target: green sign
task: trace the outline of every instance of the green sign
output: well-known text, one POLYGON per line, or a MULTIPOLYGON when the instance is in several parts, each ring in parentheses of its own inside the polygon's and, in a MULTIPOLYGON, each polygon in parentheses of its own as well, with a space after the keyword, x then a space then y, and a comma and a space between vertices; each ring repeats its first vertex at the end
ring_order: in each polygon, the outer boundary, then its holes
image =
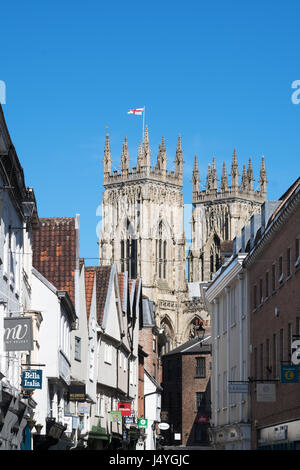
POLYGON ((120 411, 110 411, 110 421, 112 422, 116 422, 121 423, 122 421, 122 416, 120 411))
POLYGON ((298 365, 281 365, 281 382, 284 383, 293 383, 298 382, 298 365))
POLYGON ((142 418, 138 419, 138 428, 147 428, 148 424, 148 419, 147 419, 142 418))

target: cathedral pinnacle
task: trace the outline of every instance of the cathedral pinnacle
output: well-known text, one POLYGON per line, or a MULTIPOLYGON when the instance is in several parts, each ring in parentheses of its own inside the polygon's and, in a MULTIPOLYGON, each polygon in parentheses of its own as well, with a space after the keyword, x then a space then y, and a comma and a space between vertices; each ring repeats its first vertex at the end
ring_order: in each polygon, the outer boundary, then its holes
POLYGON ((243 191, 246 191, 248 188, 248 180, 246 171, 246 167, 244 163, 243 167, 243 171, 242 176, 240 189, 243 191))
POLYGON ((248 169, 247 170, 248 186, 248 188, 251 192, 253 189, 253 180, 254 182, 253 173, 251 157, 249 157, 248 169))
POLYGON ((127 141, 127 137, 125 137, 122 149, 121 160, 121 172, 122 174, 126 173, 129 169, 129 154, 127 141))
POLYGON ((213 160, 211 172, 211 177, 212 189, 217 189, 217 175, 215 161, 215 157, 213 157, 213 160))
POLYGON ((104 176, 106 177, 110 175, 111 171, 111 152, 110 147, 109 134, 107 133, 105 139, 104 159, 103 161, 104 163, 104 176))
POLYGON ((176 175, 178 179, 182 182, 183 172, 183 155, 182 148, 181 137, 182 136, 178 135, 176 151, 176 156, 175 160, 176 168, 176 175))
POLYGON ((157 158, 157 165, 158 169, 163 171, 164 173, 166 170, 166 161, 167 161, 165 144, 164 139, 164 137, 162 137, 162 141, 160 145, 159 146, 159 150, 157 158))
POLYGON ((223 162, 222 172, 221 183, 221 190, 223 191, 227 191, 228 187, 227 174, 225 162, 223 162))
POLYGON ((150 167, 150 158, 151 156, 149 139, 148 132, 148 127, 146 124, 145 129, 143 147, 143 154, 144 152, 143 159, 143 166, 146 167, 150 167))
POLYGON ((232 188, 237 188, 238 186, 238 181, 239 175, 238 170, 238 166, 236 150, 235 148, 233 151, 232 163, 231 170, 231 184, 232 188))
POLYGON ((260 175, 259 184, 260 182, 260 192, 264 195, 266 195, 267 189, 267 180, 265 164, 264 156, 263 154, 261 162, 260 175))
POLYGON ((193 192, 198 192, 199 190, 199 177, 198 162, 197 155, 195 155, 194 159, 193 174, 192 178, 193 192))

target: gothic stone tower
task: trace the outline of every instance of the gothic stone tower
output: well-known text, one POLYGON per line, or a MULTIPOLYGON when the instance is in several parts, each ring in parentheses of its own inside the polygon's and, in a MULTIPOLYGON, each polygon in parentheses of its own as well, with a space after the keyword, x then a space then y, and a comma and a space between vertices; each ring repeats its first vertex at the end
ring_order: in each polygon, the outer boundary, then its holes
POLYGON ((188 255, 189 269, 189 282, 208 282, 226 258, 232 251, 232 241, 235 236, 239 235, 243 226, 249 223, 252 214, 260 211, 261 204, 266 200, 267 182, 264 157, 262 157, 259 182, 259 190, 253 190, 253 174, 251 158, 249 158, 248 169, 244 166, 239 185, 239 174, 236 150, 234 150, 232 159, 231 172, 231 185, 228 184, 225 162, 223 166, 220 187, 217 186, 217 173, 214 159, 211 167, 209 164, 206 180, 206 189, 199 191, 199 174, 197 157, 195 156, 192 180, 193 188, 192 239, 191 248, 188 255))
POLYGON ((182 188, 183 158, 180 136, 178 138, 175 161, 175 171, 167 171, 167 157, 164 138, 159 146, 156 166, 152 167, 150 161, 150 146, 147 127, 146 127, 143 145, 139 144, 136 167, 130 169, 128 147, 126 137, 122 149, 120 171, 116 170, 111 173, 111 156, 109 136, 106 135, 104 155, 104 188, 102 206, 102 228, 99 240, 99 251, 100 265, 109 265, 116 262, 120 272, 127 271, 130 278, 142 277, 143 294, 155 303, 156 320, 159 327, 165 327, 170 339, 170 349, 181 343, 181 333, 186 327, 181 323, 189 320, 182 317, 183 299, 186 294, 186 269, 185 236, 183 230, 183 203, 182 188))

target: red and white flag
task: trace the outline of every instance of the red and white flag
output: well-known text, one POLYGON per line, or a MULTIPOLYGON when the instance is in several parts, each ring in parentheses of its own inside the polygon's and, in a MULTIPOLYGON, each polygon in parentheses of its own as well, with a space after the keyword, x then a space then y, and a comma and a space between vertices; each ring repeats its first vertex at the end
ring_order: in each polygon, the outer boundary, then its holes
POLYGON ((128 114, 141 115, 142 115, 142 114, 144 110, 144 108, 138 108, 136 109, 130 109, 128 112, 128 114))

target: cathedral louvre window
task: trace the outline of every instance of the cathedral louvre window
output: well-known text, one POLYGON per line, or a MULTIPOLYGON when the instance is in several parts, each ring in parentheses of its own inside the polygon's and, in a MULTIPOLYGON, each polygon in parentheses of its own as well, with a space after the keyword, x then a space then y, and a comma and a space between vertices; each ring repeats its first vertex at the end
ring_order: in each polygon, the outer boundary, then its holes
POLYGON ((159 238, 156 242, 156 270, 159 278, 162 279, 166 279, 167 261, 167 241, 162 239, 164 238, 163 237, 162 222, 160 222, 159 227, 159 235, 158 233, 159 238))
POLYGON ((135 279, 137 276, 137 239, 128 239, 126 240, 121 240, 121 272, 127 271, 130 279, 135 279))

